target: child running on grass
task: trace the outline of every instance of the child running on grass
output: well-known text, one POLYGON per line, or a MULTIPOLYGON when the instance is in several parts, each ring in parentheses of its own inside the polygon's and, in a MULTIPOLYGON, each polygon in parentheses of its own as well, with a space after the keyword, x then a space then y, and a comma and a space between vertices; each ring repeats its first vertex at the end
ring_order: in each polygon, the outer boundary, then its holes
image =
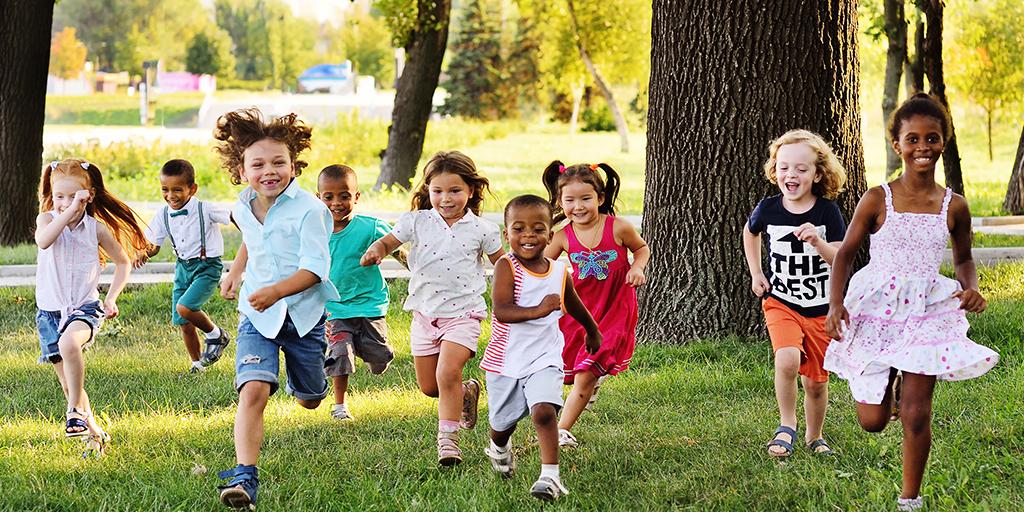
MULTIPOLYGON (((391 232, 391 226, 378 218, 354 214, 354 209, 360 198, 357 177, 354 170, 344 165, 331 165, 322 169, 317 182, 318 196, 330 210, 333 220, 333 229, 329 243, 331 258, 330 279, 338 290, 341 299, 326 303, 328 318, 326 325, 328 344, 325 366, 326 375, 332 378, 335 402, 330 415, 337 420, 349 420, 354 419, 345 402, 349 377, 355 370, 355 355, 363 360, 375 376, 383 373, 395 356, 387 340, 387 323, 385 317, 389 306, 388 287, 378 266, 361 266, 358 261, 373 242, 391 232)), ((403 253, 394 253, 395 258, 404 263, 403 253)))
POLYGON ((555 214, 554 223, 564 219, 569 220, 563 229, 554 233, 551 243, 545 251, 546 258, 557 259, 563 252, 568 253, 573 270, 573 283, 583 303, 599 324, 604 339, 600 348, 595 354, 587 350, 585 328, 574 319, 563 316, 559 323, 565 339, 563 355, 565 384, 573 384, 559 422, 559 445, 573 448, 579 443, 570 431, 596 392, 599 379, 607 375, 615 375, 627 369, 633 353, 638 315, 636 289, 647 281, 644 272, 650 257, 650 249, 631 224, 615 216, 614 205, 619 190, 620 180, 616 171, 607 164, 581 164, 568 167, 555 160, 544 170, 543 179, 555 214), (605 172, 607 183, 600 175, 599 170, 605 172), (632 265, 628 260, 629 252, 633 257, 632 265))
POLYGON ((92 344, 104 319, 118 317, 117 299, 124 288, 131 269, 131 259, 148 245, 135 213, 106 189, 100 168, 79 158, 52 162, 43 169, 39 190, 40 210, 36 223, 35 240, 38 246, 36 294, 37 311, 36 318, 41 350, 40 363, 51 362, 67 401, 65 432, 66 437, 83 437, 87 440, 86 453, 103 454, 110 437, 95 420, 89 397, 84 388, 85 369, 83 351, 92 344), (115 263, 114 277, 104 299, 100 301, 98 288, 100 269, 108 257, 115 263))
POLYGON ((596 353, 601 345, 601 336, 596 323, 576 294, 565 263, 545 258, 544 253, 552 234, 552 208, 546 199, 531 194, 513 198, 505 208, 505 237, 512 251, 499 260, 495 267, 492 301, 493 313, 492 334, 480 365, 486 372, 491 442, 486 451, 495 470, 509 477, 516 467, 510 440, 519 420, 530 415, 535 426, 541 454, 541 475, 529 490, 533 496, 546 501, 554 500, 568 493, 559 476, 557 414, 562 405, 562 351, 565 341, 557 323, 566 311, 586 330, 585 345, 588 353, 596 353))
POLYGON ((805 130, 790 130, 769 145, 769 158, 764 166, 765 176, 779 187, 780 193, 759 201, 743 231, 743 244, 752 282, 751 289, 760 298, 775 358, 774 386, 781 421, 767 447, 769 455, 782 458, 790 456, 798 439, 796 410, 798 373, 805 392, 806 445, 814 454, 833 454, 822 433, 828 398, 828 373, 822 366, 829 339, 824 330, 825 315, 828 311, 829 269, 845 233, 845 223, 837 205, 831 200, 841 191, 846 179, 845 169, 821 136, 805 130), (762 237, 767 232, 768 266, 763 271, 761 253, 762 237))
POLYGON ((971 253, 971 217, 966 199, 935 183, 935 166, 952 134, 948 112, 938 101, 925 94, 915 94, 893 113, 888 126, 893 148, 903 161, 904 172, 897 180, 868 190, 858 204, 846 237, 835 258, 826 330, 834 339, 825 355, 825 368, 848 381, 862 429, 880 433, 889 422, 894 402, 899 401, 899 416, 903 424, 903 488, 897 503, 900 510, 917 510, 923 507, 920 489, 931 445, 931 417, 933 392, 936 380, 961 380, 982 376, 998 362, 999 354, 969 339, 966 312, 979 313, 988 305, 979 291, 977 271, 971 253), (870 263, 848 280, 852 260, 870 233, 870 263), (941 276, 939 269, 950 234, 956 280, 941 276), (896 385, 898 372, 902 373, 902 385, 896 385))
POLYGON ((187 160, 175 159, 167 162, 162 166, 159 177, 162 195, 167 205, 159 211, 145 232, 151 244, 148 250, 137 257, 134 264, 138 269, 159 252, 165 239, 169 240, 176 257, 174 284, 172 295, 172 323, 180 327, 191 364, 189 372, 194 373, 203 371, 218 360, 229 341, 228 334, 213 323, 209 316, 201 310, 219 285, 223 267, 221 257, 224 252, 223 238, 218 225, 230 223, 230 212, 195 198, 198 187, 193 166, 187 160), (206 345, 205 351, 201 354, 197 328, 203 332, 206 345))
POLYGON ((296 157, 310 146, 311 129, 291 114, 266 122, 257 108, 232 111, 220 117, 214 133, 223 165, 234 184, 248 183, 232 210, 232 217, 242 232, 243 244, 221 289, 224 296, 232 296, 244 270, 245 276, 238 298, 238 309, 241 314, 237 336, 235 389, 240 393, 233 435, 238 466, 218 475, 231 481, 219 487, 221 503, 234 508, 255 507, 258 487, 257 463, 264 436, 263 414, 270 396, 278 389, 279 352, 284 352, 287 380, 285 389, 303 407, 314 410, 328 393, 324 367, 326 343, 324 336, 325 302, 340 298, 329 279, 330 261, 328 241, 334 223, 325 204, 301 188, 295 179, 307 164, 296 157))
POLYGON ((414 312, 409 341, 419 387, 425 395, 438 398, 438 428, 437 443, 438 463, 443 466, 455 465, 463 461, 458 442, 459 428, 471 429, 476 425, 480 383, 473 379, 462 381, 464 366, 477 351, 482 321, 487 315, 483 294, 487 290, 481 259, 485 254, 493 264, 504 254, 497 225, 479 217, 484 194, 490 183, 477 170, 472 160, 458 151, 438 152, 425 165, 423 178, 412 199, 412 211, 401 216, 393 231, 371 245, 361 259, 361 265, 375 265, 405 242, 411 244, 408 260, 411 273, 408 297, 403 307, 414 312))

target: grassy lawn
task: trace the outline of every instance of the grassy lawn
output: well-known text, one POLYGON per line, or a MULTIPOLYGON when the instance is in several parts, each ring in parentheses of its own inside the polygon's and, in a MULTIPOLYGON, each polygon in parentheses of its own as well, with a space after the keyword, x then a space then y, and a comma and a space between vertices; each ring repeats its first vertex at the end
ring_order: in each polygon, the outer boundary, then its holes
MULTIPOLYGON (((118 125, 123 126, 140 126, 139 96, 92 94, 61 96, 51 95, 46 97, 45 120, 46 124, 118 125)), ((193 127, 198 121, 198 113, 204 97, 203 93, 169 93, 160 95, 156 107, 154 124, 158 126, 177 127, 193 127)))
MULTIPOLYGON (((584 415, 576 431, 583 445, 562 455, 562 476, 571 493, 551 510, 893 510, 900 479, 900 426, 894 425, 878 436, 860 431, 846 384, 834 378, 826 434, 841 456, 834 460, 816 459, 803 449, 782 465, 764 455, 763 446, 777 423, 769 345, 763 338, 749 342, 729 338, 672 346, 641 345, 628 372, 605 383, 594 413, 584 415)), ((122 317, 106 323, 95 348, 89 354, 87 388, 113 439, 109 454, 101 460, 81 460, 79 442, 65 439, 62 430, 64 403, 51 370, 35 363, 38 353, 31 288, 0 288, 0 510, 217 510, 215 472, 234 465, 231 432, 236 395, 231 388, 233 344, 223 361, 202 376, 185 375, 186 357, 179 338, 166 319, 170 285, 129 288, 120 302, 122 317)), ((487 442, 485 425, 462 436, 467 462, 453 470, 438 470, 434 456, 436 403, 417 392, 408 347, 409 316, 393 306, 388 318, 398 357, 389 372, 376 378, 362 369, 353 377, 350 406, 358 420, 342 425, 329 419, 329 407, 307 412, 282 393, 273 396, 266 414, 267 438, 261 462, 260 508, 267 510, 524 510, 538 507, 526 491, 539 472, 538 450, 528 423, 513 438, 520 471, 508 481, 494 475, 482 451, 487 442)), ((972 338, 999 351, 1003 361, 983 379, 938 385, 935 397, 933 452, 923 490, 931 510, 1008 510, 1024 508, 1024 411, 1018 402, 1024 391, 1024 286, 1024 263, 982 269, 982 284, 991 303, 988 312, 972 318, 972 338)), ((208 309, 221 325, 235 325, 233 305, 215 297, 208 309)), ((404 282, 394 283, 396 305, 404 294, 404 282)), ((466 372, 480 377, 476 358, 466 372)))

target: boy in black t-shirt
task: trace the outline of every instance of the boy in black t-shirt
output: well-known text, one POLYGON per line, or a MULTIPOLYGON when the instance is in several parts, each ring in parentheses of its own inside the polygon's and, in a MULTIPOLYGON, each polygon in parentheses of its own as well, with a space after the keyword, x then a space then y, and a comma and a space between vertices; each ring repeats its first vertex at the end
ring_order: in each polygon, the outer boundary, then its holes
POLYGON ((780 425, 767 447, 769 455, 779 457, 790 456, 798 436, 796 410, 797 387, 796 378, 799 372, 805 392, 806 445, 814 454, 833 454, 821 435, 827 403, 828 373, 822 366, 829 339, 824 330, 824 321, 828 311, 829 267, 845 234, 845 223, 836 203, 826 198, 833 197, 841 190, 845 180, 845 171, 827 144, 816 134, 803 130, 792 130, 774 141, 769 148, 770 156, 765 165, 765 175, 778 186, 782 193, 762 200, 756 207, 743 231, 744 250, 752 281, 752 291, 760 297, 775 357, 775 388, 780 414, 780 425), (762 269, 761 238, 767 232, 768 259, 766 268, 762 269))

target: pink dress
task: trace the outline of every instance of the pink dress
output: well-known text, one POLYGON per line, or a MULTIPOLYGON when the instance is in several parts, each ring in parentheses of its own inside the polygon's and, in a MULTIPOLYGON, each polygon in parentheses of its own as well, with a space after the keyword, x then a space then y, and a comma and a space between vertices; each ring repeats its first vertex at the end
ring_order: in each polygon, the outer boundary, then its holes
POLYGON ((886 390, 890 368, 923 375, 934 375, 939 380, 961 380, 977 377, 985 373, 998 362, 999 356, 993 350, 975 343, 967 337, 969 325, 959 300, 952 295, 961 289, 959 282, 939 274, 939 270, 948 238, 947 212, 952 193, 948 188, 939 214, 905 213, 893 210, 891 189, 884 183, 886 219, 876 234, 871 235, 870 262, 851 278, 844 303, 851 319, 842 340, 833 340, 826 353, 824 367, 849 382, 853 398, 861 403, 880 404, 886 390))
POLYGON ((602 345, 596 354, 586 352, 584 328, 569 315, 564 315, 559 322, 565 339, 563 355, 565 383, 572 383, 575 372, 590 371, 598 377, 607 374, 614 375, 628 368, 635 347, 635 332, 638 319, 638 311, 636 290, 625 282, 630 267, 627 248, 616 244, 613 233, 615 216, 606 216, 601 240, 595 248, 588 248, 579 242, 570 222, 564 229, 567 237, 569 258, 573 269, 573 285, 582 302, 597 322, 603 337, 602 345))

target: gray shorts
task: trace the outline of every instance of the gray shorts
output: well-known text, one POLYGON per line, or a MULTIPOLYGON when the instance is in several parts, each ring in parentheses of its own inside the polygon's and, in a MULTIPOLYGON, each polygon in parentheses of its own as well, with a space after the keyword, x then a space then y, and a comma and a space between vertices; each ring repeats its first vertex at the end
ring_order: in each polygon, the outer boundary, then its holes
POLYGON ((372 373, 380 373, 394 357, 394 351, 387 341, 387 323, 383 317, 370 318, 359 317, 355 318, 327 320, 326 331, 328 343, 324 368, 328 377, 351 375, 355 370, 355 356, 357 356, 369 365, 372 373))
POLYGON ((514 427, 519 420, 530 415, 530 410, 534 405, 544 403, 552 404, 559 411, 563 405, 562 391, 564 374, 560 367, 549 366, 534 373, 518 379, 490 372, 486 372, 486 386, 488 398, 489 420, 491 428, 499 432, 506 431, 514 427))

